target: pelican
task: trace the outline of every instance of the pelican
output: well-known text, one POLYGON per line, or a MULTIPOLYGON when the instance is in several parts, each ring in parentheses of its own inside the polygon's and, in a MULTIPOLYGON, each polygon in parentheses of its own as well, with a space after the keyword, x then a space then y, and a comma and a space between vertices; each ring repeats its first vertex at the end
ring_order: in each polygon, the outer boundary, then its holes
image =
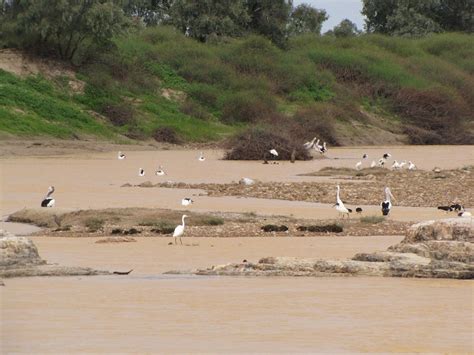
POLYGON ((337 185, 336 204, 332 207, 336 207, 336 210, 341 214, 343 219, 346 213, 348 218, 349 218, 349 213, 352 211, 345 207, 341 199, 340 198, 340 187, 341 186, 337 185))
POLYGON ((372 168, 376 167, 377 163, 373 160, 370 166, 372 168))
POLYGON ((162 166, 160 165, 158 169, 159 170, 156 170, 155 174, 158 176, 162 176, 166 175, 166 172, 164 171, 162 166))
POLYGON ((270 154, 271 154, 276 157, 279 155, 277 151, 275 149, 271 149, 270 151, 269 149, 270 154))
POLYGON ((54 207, 55 203, 55 199, 51 197, 55 190, 54 186, 50 186, 48 189, 47 195, 45 197, 42 201, 41 203, 41 207, 54 207))
POLYGON ((411 161, 409 161, 408 164, 409 164, 408 166, 408 170, 416 170, 416 165, 411 161))
POLYGON ((380 158, 378 162, 378 166, 380 167, 384 167, 385 163, 385 159, 384 158, 380 158))
POLYGON ((322 154, 326 153, 328 150, 326 144, 326 142, 324 142, 322 148, 321 146, 320 153, 322 154))
POLYGON ((191 205, 194 201, 190 198, 183 198, 181 201, 182 206, 187 206, 191 205))
POLYGON ((140 167, 138 175, 141 177, 145 176, 145 171, 142 167, 141 169, 140 167))
POLYGON ((206 158, 204 157, 203 152, 201 152, 199 158, 197 159, 201 162, 205 161, 206 158))
POLYGON ((401 168, 400 164, 396 161, 398 160, 394 160, 394 161, 391 167, 393 170, 397 170, 401 168))
POLYGON ((120 151, 118 153, 118 159, 121 160, 125 159, 126 157, 126 155, 120 151))
POLYGON ((407 163, 405 160, 399 163, 399 168, 402 169, 403 169, 403 168, 407 163))
POLYGON ((181 237, 183 235, 185 227, 185 218, 189 217, 187 215, 183 215, 182 218, 182 224, 177 226, 176 227, 174 231, 173 236, 175 244, 177 244, 177 238, 179 237, 182 246, 182 242, 181 237))
POLYGON ((389 213, 392 207, 391 198, 394 199, 394 197, 391 192, 389 187, 385 187, 385 200, 381 203, 382 213, 386 217, 389 213))
POLYGON ((362 161, 358 161, 360 162, 357 162, 355 166, 356 170, 360 170, 362 166, 362 161))
POLYGON ((314 145, 316 140, 316 137, 314 137, 312 141, 309 141, 303 144, 303 147, 308 150, 312 148, 313 148, 314 145))

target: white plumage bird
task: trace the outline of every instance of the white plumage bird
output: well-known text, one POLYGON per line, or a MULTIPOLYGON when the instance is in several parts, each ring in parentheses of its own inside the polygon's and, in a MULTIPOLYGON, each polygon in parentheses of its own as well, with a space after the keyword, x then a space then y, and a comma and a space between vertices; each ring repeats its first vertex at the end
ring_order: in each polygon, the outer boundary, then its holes
POLYGON ((370 166, 372 168, 376 167, 377 165, 377 163, 373 160, 370 166))
POLYGON ((176 243, 177 245, 177 238, 179 238, 182 246, 182 243, 183 245, 181 238, 184 233, 185 225, 185 218, 189 217, 187 215, 183 215, 182 218, 182 224, 177 226, 174 231, 173 236, 175 245, 176 243))
POLYGON ((394 161, 391 167, 393 170, 396 170, 400 169, 400 165, 397 160, 394 160, 394 161))
POLYGON ((191 205, 194 201, 190 198, 183 198, 181 201, 182 206, 187 206, 191 205))
POLYGON ((408 166, 408 170, 416 170, 416 165, 411 161, 409 161, 408 164, 409 164, 408 166))
POLYGON ((48 191, 44 199, 43 199, 41 203, 41 207, 54 207, 55 203, 55 199, 51 197, 55 190, 54 186, 49 186, 48 191))
POLYGON ((349 219, 349 214, 351 211, 347 208, 344 205, 341 199, 340 198, 340 187, 341 186, 337 185, 336 204, 332 207, 336 207, 336 210, 341 214, 343 219, 346 214, 349 219))
POLYGON ((315 137, 314 136, 313 140, 307 142, 303 144, 303 147, 308 150, 312 148, 313 148, 314 145, 317 138, 315 137))
POLYGON ((360 162, 357 162, 355 166, 356 170, 360 170, 362 166, 362 161, 358 161, 360 162))
POLYGON ((381 203, 382 213, 386 217, 389 213, 392 207, 391 199, 394 199, 394 197, 391 192, 389 187, 385 187, 384 191, 385 193, 385 198, 383 202, 381 203))
POLYGON ((121 160, 125 159, 126 157, 126 155, 120 151, 118 153, 118 159, 121 160))
POLYGON ((198 161, 202 162, 206 160, 206 159, 203 154, 203 152, 201 152, 199 158, 198 156, 198 161))
POLYGON ((155 174, 158 176, 162 176, 166 175, 166 173, 161 165, 160 165, 158 169, 156 170, 155 174))
POLYGON ((141 177, 145 176, 145 171, 142 167, 141 169, 140 167, 138 175, 141 177))
POLYGON ((279 154, 276 149, 272 149, 268 151, 271 152, 269 153, 276 157, 280 155, 279 154))

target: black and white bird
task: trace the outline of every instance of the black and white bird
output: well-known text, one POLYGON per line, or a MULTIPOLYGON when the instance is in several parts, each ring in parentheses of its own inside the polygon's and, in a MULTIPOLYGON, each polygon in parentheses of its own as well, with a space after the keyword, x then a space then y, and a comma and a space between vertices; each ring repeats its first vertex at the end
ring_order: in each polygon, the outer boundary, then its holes
POLYGON ((323 154, 327 153, 328 149, 327 148, 326 142, 323 142, 323 145, 320 149, 321 154, 323 154))
POLYGON ((121 160, 125 159, 126 157, 126 155, 120 151, 118 153, 118 159, 121 160))
POLYGON ((450 208, 454 211, 463 211, 464 209, 464 207, 458 203, 453 203, 455 204, 450 205, 450 208))
POLYGON ((312 148, 313 148, 314 145, 317 138, 315 137, 314 136, 313 140, 307 142, 303 144, 303 147, 308 150, 312 148))
POLYGON ((472 216, 471 212, 467 211, 461 211, 463 212, 459 212, 458 215, 460 217, 472 217, 472 216))
POLYGON ((450 206, 438 206, 437 209, 442 210, 446 212, 451 212, 455 210, 450 206))
POLYGON ((342 215, 342 217, 343 219, 346 214, 349 219, 349 213, 352 212, 351 210, 345 207, 341 199, 340 198, 340 187, 341 186, 337 185, 336 202, 336 204, 332 207, 335 207, 338 212, 342 215))
POLYGON ((411 161, 409 161, 408 164, 409 164, 408 166, 408 170, 416 170, 416 165, 411 161))
POLYGON ((270 151, 269 149, 270 154, 271 154, 276 157, 280 156, 279 155, 279 154, 276 149, 271 149, 270 151))
POLYGON ((380 158, 378 162, 378 166, 380 167, 384 167, 385 163, 386 160, 384 158, 380 158))
POLYGON ((360 207, 357 207, 356 209, 356 213, 361 214, 363 211, 364 210, 360 207))
POLYGON ((191 205, 194 201, 190 198, 183 198, 181 201, 182 206, 187 206, 191 205))
POLYGON ((179 238, 182 246, 182 243, 183 245, 181 238, 184 233, 185 225, 185 218, 189 217, 187 215, 183 215, 182 218, 182 224, 177 226, 174 231, 173 236, 175 245, 176 243, 177 245, 177 238, 179 238))
POLYGON ((51 197, 55 190, 54 186, 49 186, 48 191, 44 199, 43 199, 41 203, 41 207, 54 207, 55 203, 55 199, 51 197))
POLYGON ((368 158, 368 154, 364 153, 362 157, 362 159, 367 159, 368 158))
POLYGON ((383 159, 387 160, 387 159, 391 157, 391 154, 389 153, 384 153, 383 155, 383 159))
POLYGON ((141 177, 145 176, 145 171, 142 167, 141 169, 140 167, 138 175, 141 177))
POLYGON ((162 176, 166 175, 166 173, 161 165, 160 165, 156 171, 155 174, 158 176, 162 176))
POLYGON ((202 162, 206 160, 206 159, 203 154, 203 152, 201 152, 199 158, 198 156, 198 161, 202 162))
POLYGON ((381 203, 382 213, 386 217, 389 213, 392 207, 391 199, 394 199, 394 197, 391 192, 389 187, 385 187, 385 191, 384 189, 385 194, 385 198, 383 202, 381 203))

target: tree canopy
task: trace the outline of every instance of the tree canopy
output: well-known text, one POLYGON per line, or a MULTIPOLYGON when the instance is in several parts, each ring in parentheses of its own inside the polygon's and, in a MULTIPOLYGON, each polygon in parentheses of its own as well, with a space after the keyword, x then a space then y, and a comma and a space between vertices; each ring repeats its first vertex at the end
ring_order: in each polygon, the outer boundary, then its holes
POLYGON ((290 35, 296 35, 306 33, 312 33, 320 35, 323 22, 327 20, 328 18, 326 11, 322 10, 316 9, 306 4, 301 4, 295 8, 291 14, 288 31, 290 35))
POLYGON ((459 31, 471 33, 474 32, 474 0, 363 0, 363 9, 362 13, 366 16, 366 27, 368 32, 373 32, 392 35, 411 36, 422 36, 431 33, 446 31, 459 31))

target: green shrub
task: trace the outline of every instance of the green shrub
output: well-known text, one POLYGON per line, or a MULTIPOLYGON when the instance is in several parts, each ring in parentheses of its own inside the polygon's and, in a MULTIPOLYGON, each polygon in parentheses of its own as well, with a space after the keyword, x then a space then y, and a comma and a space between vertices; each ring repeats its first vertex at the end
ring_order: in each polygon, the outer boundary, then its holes
POLYGON ((385 218, 382 216, 363 216, 365 217, 361 217, 360 220, 362 223, 371 224, 376 224, 384 222, 385 218))
POLYGON ((84 224, 87 228, 89 232, 97 232, 97 231, 102 229, 105 223, 105 221, 104 220, 99 218, 92 217, 87 219, 84 222, 84 224))

